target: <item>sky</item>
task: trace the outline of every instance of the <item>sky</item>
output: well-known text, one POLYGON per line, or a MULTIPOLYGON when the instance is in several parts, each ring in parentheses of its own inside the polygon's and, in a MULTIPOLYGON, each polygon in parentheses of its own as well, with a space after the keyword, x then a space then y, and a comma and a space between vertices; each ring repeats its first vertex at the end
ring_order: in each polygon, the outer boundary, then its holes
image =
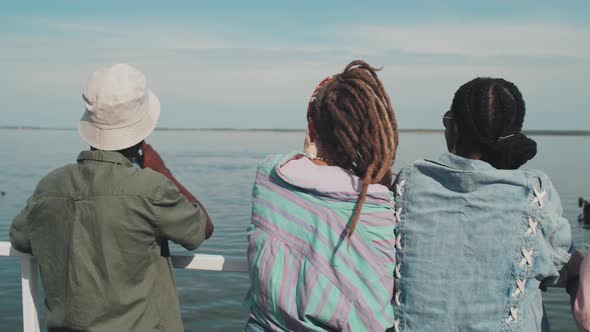
POLYGON ((303 129, 306 125, 305 113, 309 98, 317 83, 327 76, 342 71, 351 60, 360 59, 383 69, 379 74, 391 98, 400 129, 442 129, 441 116, 449 107, 454 93, 460 85, 478 76, 501 77, 514 82, 523 94, 527 109, 525 129, 589 130, 590 12, 590 1, 531 1, 527 0, 463 1, 370 1, 222 1, 22 1, 0 2, 0 126, 76 127, 83 112, 81 90, 85 80, 95 68, 125 62, 137 67, 146 74, 149 87, 159 96, 162 106, 159 127, 192 128, 274 128, 303 129))

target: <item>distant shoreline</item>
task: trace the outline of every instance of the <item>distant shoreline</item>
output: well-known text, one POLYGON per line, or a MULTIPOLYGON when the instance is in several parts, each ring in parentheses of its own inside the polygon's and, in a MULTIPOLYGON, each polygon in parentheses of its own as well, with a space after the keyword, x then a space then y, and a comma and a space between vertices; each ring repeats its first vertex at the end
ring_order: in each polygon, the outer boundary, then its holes
MULTIPOLYGON (((184 132, 188 131, 203 132, 305 132, 305 129, 288 129, 254 128, 174 128, 157 128, 156 131, 173 131, 184 132)), ((524 133, 533 136, 590 136, 590 130, 525 130, 524 133)), ((0 126, 0 130, 11 130, 15 131, 20 130, 56 131, 74 131, 78 129, 74 128, 63 128, 51 127, 29 126, 0 126)), ((445 131, 441 129, 399 129, 400 133, 436 134, 440 134, 445 131)))

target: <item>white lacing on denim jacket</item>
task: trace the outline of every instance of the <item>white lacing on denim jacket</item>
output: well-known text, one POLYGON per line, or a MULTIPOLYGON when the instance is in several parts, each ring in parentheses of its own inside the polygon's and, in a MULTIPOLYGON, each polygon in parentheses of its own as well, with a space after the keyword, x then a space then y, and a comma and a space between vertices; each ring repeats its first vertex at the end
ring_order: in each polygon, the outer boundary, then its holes
MULTIPOLYGON (((511 325, 516 323, 518 320, 519 305, 525 293, 527 280, 526 276, 532 269, 534 251, 532 244, 537 234, 538 221, 535 221, 532 217, 528 217, 526 231, 524 231, 525 239, 524 245, 520 250, 521 260, 517 263, 516 270, 519 272, 514 281, 513 290, 511 294, 513 301, 513 305, 509 306, 508 309, 506 322, 511 325)), ((531 203, 531 207, 536 205, 541 209, 543 208, 547 197, 547 193, 545 189, 538 188, 533 188, 533 197, 531 203)), ((401 270, 402 266, 400 259, 397 264, 394 275, 396 282, 396 289, 394 298, 394 302, 396 307, 401 304, 401 290, 399 286, 399 281, 401 278, 401 270)), ((399 199, 402 197, 406 180, 402 180, 394 186, 399 199)), ((402 244, 402 235, 400 230, 396 227, 396 248, 398 251, 403 249, 402 244)), ((396 225, 401 223, 402 206, 395 210, 395 217, 396 225)), ((401 332, 401 322, 398 317, 394 322, 394 332, 401 332)))
MULTIPOLYGON (((401 298, 401 288, 399 284, 399 280, 401 279, 401 260, 397 260, 394 277, 396 282, 394 301, 395 306, 398 307, 401 303, 400 296, 401 298)), ((403 249, 402 244, 402 235, 398 227, 395 228, 396 235, 395 248, 399 251, 403 249)), ((402 197, 406 181, 405 179, 398 182, 395 186, 396 194, 397 192, 398 199, 402 197)), ((401 222, 402 207, 398 207, 395 211, 395 221, 397 227, 401 222)), ((394 332, 400 332, 400 325, 401 321, 398 317, 394 322, 394 332)))
MULTIPOLYGON (((533 241, 537 234, 538 221, 535 221, 532 217, 528 217, 527 222, 528 226, 524 234, 525 238, 524 246, 520 249, 521 259, 517 264, 516 269, 518 276, 515 278, 513 286, 514 289, 511 294, 512 299, 511 304, 508 308, 506 322, 511 325, 516 323, 518 320, 519 305, 525 293, 526 289, 527 274, 532 270, 534 251, 532 247, 533 241)), ((547 197, 547 193, 545 189, 539 188, 533 188, 533 197, 530 204, 534 207, 538 205, 539 208, 543 208, 547 197)), ((538 183, 541 183, 540 178, 538 183)))

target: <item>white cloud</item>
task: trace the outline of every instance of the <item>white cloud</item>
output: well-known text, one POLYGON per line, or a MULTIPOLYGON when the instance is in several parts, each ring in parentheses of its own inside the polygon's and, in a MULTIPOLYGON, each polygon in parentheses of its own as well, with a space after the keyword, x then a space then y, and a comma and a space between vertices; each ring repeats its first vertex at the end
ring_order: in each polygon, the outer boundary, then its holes
MULTIPOLYGON (((559 108, 559 100, 548 97, 554 89, 560 89, 560 99, 590 101, 579 85, 567 83, 585 81, 584 75, 590 68, 590 47, 583 41, 590 40, 590 30, 562 25, 536 24, 476 24, 458 23, 415 26, 357 26, 316 32, 322 41, 293 43, 288 41, 251 38, 247 40, 232 32, 168 24, 134 25, 88 22, 56 22, 40 20, 36 24, 47 27, 48 32, 14 37, 0 33, 0 70, 0 101, 21 96, 23 112, 34 112, 33 102, 41 94, 79 103, 81 85, 90 72, 97 67, 119 62, 128 62, 136 65, 147 73, 149 83, 161 98, 164 105, 174 103, 181 105, 214 105, 226 109, 235 109, 235 119, 249 117, 257 109, 287 109, 303 111, 315 84, 328 75, 340 71, 351 59, 362 58, 376 66, 385 66, 381 76, 402 119, 422 123, 423 114, 438 112, 449 104, 455 90, 459 85, 476 76, 504 77, 517 83, 524 93, 528 104, 551 110, 559 108), (548 66, 555 59, 560 60, 548 66)), ((266 127, 292 119, 303 119, 300 114, 288 114, 276 112, 276 119, 263 119, 266 127)), ((433 126, 439 125, 439 119, 428 116, 433 126)), ((10 105, 0 105, 0 112, 8 112, 10 105)), ((221 124, 227 115, 218 115, 221 124)))
POLYGON ((548 24, 534 24, 496 23, 492 24, 458 23, 442 23, 416 26, 373 26, 369 25, 349 27, 343 29, 339 29, 342 40, 373 50, 399 50, 410 53, 474 56, 538 56, 542 57, 559 56, 586 57, 590 54, 590 30, 566 25, 548 24))

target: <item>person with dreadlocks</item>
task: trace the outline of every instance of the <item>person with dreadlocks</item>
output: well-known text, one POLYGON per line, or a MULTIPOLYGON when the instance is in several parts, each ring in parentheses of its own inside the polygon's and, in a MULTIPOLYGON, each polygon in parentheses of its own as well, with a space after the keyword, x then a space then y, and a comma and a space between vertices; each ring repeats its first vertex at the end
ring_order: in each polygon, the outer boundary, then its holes
POLYGON ((565 286, 565 281, 577 279, 580 261, 578 252, 574 256, 569 222, 562 216, 562 209, 558 193, 547 175, 540 171, 518 169, 536 155, 537 145, 521 131, 525 114, 525 104, 521 93, 514 84, 503 79, 477 78, 461 86, 455 94, 450 110, 443 115, 448 152, 436 160, 423 160, 412 163, 400 172, 394 183, 396 211, 400 221, 395 231, 401 242, 396 258, 400 273, 395 275, 395 331, 543 331, 543 312, 540 288, 551 286, 565 286))
POLYGON ((246 300, 250 317, 244 331, 385 331, 394 325, 393 298, 393 276, 395 272, 395 222, 392 194, 388 189, 393 180, 391 168, 394 162, 398 140, 396 120, 390 100, 374 68, 359 60, 350 63, 342 73, 330 77, 321 82, 314 93, 308 107, 308 154, 296 152, 285 155, 270 155, 259 165, 253 191, 252 219, 248 231, 248 252, 250 287, 246 300))

